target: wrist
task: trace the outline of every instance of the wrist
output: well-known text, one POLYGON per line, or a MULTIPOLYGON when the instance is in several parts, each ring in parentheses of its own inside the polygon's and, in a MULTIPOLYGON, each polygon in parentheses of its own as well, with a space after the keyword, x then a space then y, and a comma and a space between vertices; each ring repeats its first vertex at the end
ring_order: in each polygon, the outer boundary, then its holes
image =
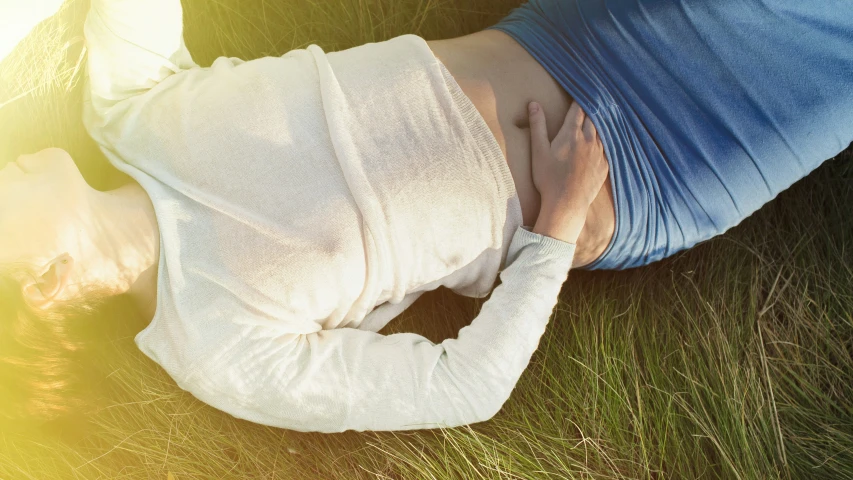
POLYGON ((543 204, 543 206, 531 232, 544 235, 566 242, 576 244, 585 223, 588 210, 588 206, 584 207, 580 206, 564 206, 558 209, 543 204))
POLYGON ((552 211, 569 210, 584 210, 588 209, 598 192, 590 196, 586 195, 580 195, 581 189, 568 184, 565 188, 558 190, 550 190, 545 193, 540 193, 540 209, 547 209, 552 211))

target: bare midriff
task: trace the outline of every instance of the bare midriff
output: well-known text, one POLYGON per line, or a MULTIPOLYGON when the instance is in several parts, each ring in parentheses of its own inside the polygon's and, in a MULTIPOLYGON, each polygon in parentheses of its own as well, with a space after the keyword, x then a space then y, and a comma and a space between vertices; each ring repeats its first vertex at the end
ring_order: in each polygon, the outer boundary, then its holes
MULTIPOLYGON (((563 123, 572 99, 562 87, 526 50, 507 34, 496 30, 485 30, 461 37, 427 42, 436 57, 442 62, 477 109, 494 135, 505 157, 520 200, 524 225, 533 226, 539 213, 540 199, 532 178, 527 106, 530 101, 536 101, 542 105, 545 113, 549 138, 553 139, 563 123)), ((573 267, 588 265, 601 255, 611 240, 615 226, 615 215, 609 175, 589 209, 585 224, 577 243, 573 267)))

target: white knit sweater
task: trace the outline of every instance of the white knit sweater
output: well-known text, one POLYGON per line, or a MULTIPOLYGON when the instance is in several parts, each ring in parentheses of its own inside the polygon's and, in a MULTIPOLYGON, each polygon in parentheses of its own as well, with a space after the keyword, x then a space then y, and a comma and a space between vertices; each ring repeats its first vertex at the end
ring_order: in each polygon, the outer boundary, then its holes
POLYGON ((180 0, 94 0, 85 24, 90 80, 83 122, 112 164, 138 181, 151 197, 161 233, 156 313, 151 323, 134 338, 138 347, 195 397, 240 419, 302 431, 389 430, 450 427, 489 419, 501 408, 536 350, 571 264, 575 245, 533 233, 521 225, 521 208, 507 164, 484 120, 422 38, 410 34, 329 54, 316 45, 250 61, 220 57, 207 69, 194 63, 183 42, 180 0), (424 292, 444 285, 463 295, 485 297, 493 287, 502 267, 501 281, 476 318, 455 337, 438 344, 413 333, 385 335, 376 333, 424 292))

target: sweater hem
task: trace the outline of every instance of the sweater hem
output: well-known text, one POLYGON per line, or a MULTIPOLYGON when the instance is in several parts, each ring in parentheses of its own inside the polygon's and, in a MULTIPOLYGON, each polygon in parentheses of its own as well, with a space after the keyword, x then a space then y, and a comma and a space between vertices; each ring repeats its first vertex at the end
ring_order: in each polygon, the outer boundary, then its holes
POLYGON ((502 198, 511 199, 508 204, 507 220, 513 222, 513 230, 523 224, 521 205, 512 175, 504 155, 494 135, 471 100, 463 91, 447 68, 439 59, 435 57, 443 75, 446 85, 457 108, 471 135, 480 151, 487 160, 495 177, 502 198))

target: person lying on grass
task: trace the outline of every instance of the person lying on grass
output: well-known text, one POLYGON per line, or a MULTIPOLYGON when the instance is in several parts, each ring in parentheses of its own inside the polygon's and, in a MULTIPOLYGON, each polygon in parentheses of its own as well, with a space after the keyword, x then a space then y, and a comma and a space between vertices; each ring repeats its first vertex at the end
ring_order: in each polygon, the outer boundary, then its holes
POLYGON ((84 29, 89 62, 83 123, 112 165, 133 181, 107 193, 89 188, 69 154, 53 147, 20 157, 0 171, 2 295, 0 365, 6 388, 2 410, 5 417, 51 417, 71 408, 60 393, 73 381, 72 366, 39 360, 62 358, 62 321, 105 298, 126 294, 134 299, 149 325, 134 338, 138 347, 195 397, 237 418, 295 430, 328 432, 451 427, 491 419, 506 401, 538 345, 570 268, 628 268, 653 262, 725 231, 849 144, 853 136, 853 89, 849 89, 851 17, 827 6, 724 1, 688 11, 668 2, 530 1, 492 27, 460 38, 430 41, 411 34, 327 54, 317 45, 251 61, 221 57, 208 67, 197 66, 184 43, 180 0, 92 0, 84 29), (490 297, 472 323, 439 345, 413 333, 377 333, 422 294, 441 286, 471 297, 490 297), (56 326, 53 336, 26 335, 40 325, 56 326), (729 30, 754 24, 747 43, 729 30), (795 75, 819 59, 822 69, 795 75), (771 8, 808 15, 769 15, 771 8))

